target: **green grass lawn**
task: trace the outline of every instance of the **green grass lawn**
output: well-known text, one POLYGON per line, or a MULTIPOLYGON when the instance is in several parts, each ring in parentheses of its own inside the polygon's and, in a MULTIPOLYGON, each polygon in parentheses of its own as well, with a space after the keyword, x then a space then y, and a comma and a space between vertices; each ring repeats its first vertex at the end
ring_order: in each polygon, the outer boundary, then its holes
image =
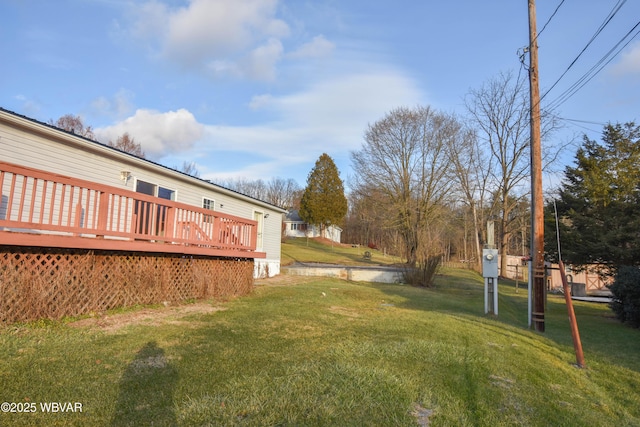
POLYGON ((587 365, 585 370, 576 367, 564 299, 550 295, 544 335, 527 329, 526 289, 516 293, 513 282, 500 282, 499 317, 484 316, 482 278, 468 271, 444 270, 433 290, 399 285, 353 283, 336 279, 282 277, 260 281, 253 295, 231 301, 192 304, 220 310, 175 312, 165 308, 111 315, 83 326, 67 322, 44 322, 0 328, 0 402, 15 402, 14 408, 38 409, 32 413, 0 413, 0 426, 95 426, 105 425, 203 426, 233 425, 408 426, 423 425, 438 426, 640 426, 640 332, 617 323, 606 306, 590 303, 575 303, 587 365), (43 413, 40 404, 48 402, 81 402, 82 412, 43 413))
POLYGON ((362 246, 354 247, 344 244, 335 244, 333 245, 321 242, 316 239, 298 238, 288 238, 282 245, 282 265, 288 265, 297 262, 307 263, 310 262, 335 264, 352 266, 355 265, 386 265, 400 263, 403 261, 398 257, 389 255, 383 251, 362 246), (363 256, 366 251, 370 252, 371 258, 365 260, 363 256))

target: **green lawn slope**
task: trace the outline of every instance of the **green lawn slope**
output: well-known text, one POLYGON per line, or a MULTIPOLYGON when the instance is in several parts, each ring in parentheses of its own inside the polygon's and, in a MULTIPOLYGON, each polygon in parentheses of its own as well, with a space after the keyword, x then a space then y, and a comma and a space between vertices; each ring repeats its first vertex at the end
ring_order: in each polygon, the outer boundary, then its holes
MULTIPOLYGON (((640 424, 640 332, 616 322, 606 305, 576 301, 575 306, 587 368, 577 368, 564 299, 549 295, 544 334, 527 328, 527 291, 508 281, 499 281, 499 316, 484 315, 482 278, 472 271, 443 269, 430 289, 394 284, 355 283, 333 278, 282 276, 257 281, 253 295, 228 301, 201 301, 180 306, 123 310, 86 319, 13 325, 0 327, 0 401, 9 403, 0 414, 0 426, 140 426, 286 426, 636 426, 640 424), (51 402, 72 403, 52 413, 51 402), (82 411, 69 411, 80 403, 82 411)), ((362 263, 357 254, 364 248, 320 247, 316 250, 332 254, 312 258, 305 240, 286 243, 292 260, 310 262, 362 263)))

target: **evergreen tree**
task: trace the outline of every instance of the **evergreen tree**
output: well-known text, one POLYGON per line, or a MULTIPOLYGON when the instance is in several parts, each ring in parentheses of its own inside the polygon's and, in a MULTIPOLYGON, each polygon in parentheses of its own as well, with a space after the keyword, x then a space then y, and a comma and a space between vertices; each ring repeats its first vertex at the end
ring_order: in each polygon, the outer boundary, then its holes
POLYGON ((307 184, 300 202, 299 216, 308 224, 319 225, 323 234, 326 227, 330 225, 339 223, 345 217, 347 210, 347 200, 344 193, 344 186, 342 181, 339 176, 339 172, 334 162, 330 156, 325 153, 323 153, 316 162, 314 167, 308 175, 307 184))
MULTIPOLYGON (((566 167, 565 178, 557 206, 560 219, 562 254, 569 262, 577 264, 603 263, 615 269, 623 265, 640 265, 640 127, 632 123, 605 126, 601 144, 589 139, 585 136, 583 145, 576 154, 576 167, 566 167)), ((549 242, 547 247, 555 248, 557 244, 549 242)), ((555 237, 555 230, 549 230, 550 236, 555 237)))

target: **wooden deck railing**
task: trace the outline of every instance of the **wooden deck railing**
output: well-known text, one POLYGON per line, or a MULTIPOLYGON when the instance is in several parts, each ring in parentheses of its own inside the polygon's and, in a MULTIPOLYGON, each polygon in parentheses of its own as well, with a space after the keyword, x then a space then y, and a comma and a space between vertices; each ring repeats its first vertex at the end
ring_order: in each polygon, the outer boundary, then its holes
POLYGON ((256 252, 257 232, 257 222, 247 219, 114 187, 16 165, 0 161, 0 245, 40 246, 194 254, 256 258, 265 257, 264 253, 256 252))

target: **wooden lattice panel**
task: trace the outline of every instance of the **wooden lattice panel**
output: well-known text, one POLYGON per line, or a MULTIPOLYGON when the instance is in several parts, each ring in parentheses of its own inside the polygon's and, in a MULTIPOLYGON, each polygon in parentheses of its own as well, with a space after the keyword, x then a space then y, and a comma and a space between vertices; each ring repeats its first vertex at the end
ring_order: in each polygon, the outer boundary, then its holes
POLYGON ((235 259, 169 254, 157 254, 14 247, 0 247, 0 323, 10 323, 45 318, 52 319, 100 312, 119 307, 210 298, 222 299, 249 294, 253 286, 253 259, 235 259))

